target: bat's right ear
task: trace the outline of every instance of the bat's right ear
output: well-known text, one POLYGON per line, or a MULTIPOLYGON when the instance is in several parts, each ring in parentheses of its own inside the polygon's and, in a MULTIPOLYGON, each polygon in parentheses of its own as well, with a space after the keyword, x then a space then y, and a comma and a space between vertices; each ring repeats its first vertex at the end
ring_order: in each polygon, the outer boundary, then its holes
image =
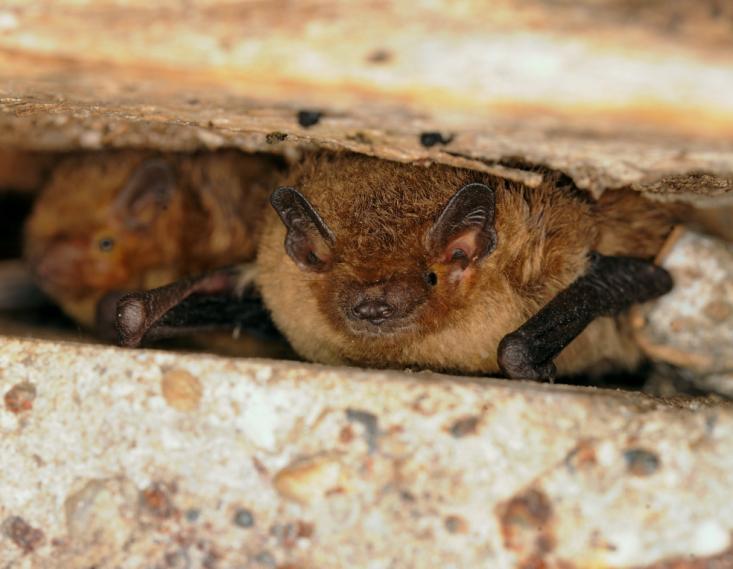
POLYGON ((285 244, 286 252, 301 269, 310 271, 321 272, 329 270, 332 264, 333 256, 332 248, 334 243, 334 236, 321 217, 303 195, 295 189, 290 187, 282 187, 273 192, 270 200, 273 207, 278 214, 287 229, 285 244))
POLYGON ((152 224, 157 216, 168 206, 175 192, 175 177, 172 167, 165 161, 161 159, 150 159, 142 162, 132 174, 123 188, 117 196, 113 205, 114 211, 128 228, 135 230, 144 229, 152 224))
POLYGON ((465 267, 470 262, 479 261, 491 253, 497 245, 497 235, 494 228, 495 208, 495 191, 481 183, 471 183, 461 188, 448 202, 427 235, 428 250, 444 262, 458 262, 465 267))

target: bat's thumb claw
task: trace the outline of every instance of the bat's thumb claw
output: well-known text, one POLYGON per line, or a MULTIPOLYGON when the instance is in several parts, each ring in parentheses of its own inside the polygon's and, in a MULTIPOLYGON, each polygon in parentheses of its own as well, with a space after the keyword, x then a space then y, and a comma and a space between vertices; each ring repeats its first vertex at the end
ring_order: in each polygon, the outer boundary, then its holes
POLYGON ((127 347, 135 347, 139 346, 147 330, 148 312, 145 301, 134 293, 124 297, 118 301, 116 312, 116 327, 118 335, 118 341, 119 345, 127 347))
POLYGON ((498 361, 501 369, 509 379, 524 379, 554 382, 556 367, 552 361, 537 363, 533 360, 529 343, 527 339, 518 334, 514 333, 504 337, 498 346, 498 361))

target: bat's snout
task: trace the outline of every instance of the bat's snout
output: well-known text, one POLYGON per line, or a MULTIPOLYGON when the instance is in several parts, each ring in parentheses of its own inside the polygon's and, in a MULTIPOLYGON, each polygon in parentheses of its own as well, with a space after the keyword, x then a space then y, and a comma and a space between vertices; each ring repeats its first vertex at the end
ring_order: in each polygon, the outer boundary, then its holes
POLYGON ((413 282, 403 278, 393 278, 371 283, 356 282, 348 288, 338 303, 346 327, 352 335, 369 337, 382 336, 389 336, 408 332, 414 328, 417 310, 424 302, 426 298, 422 281, 413 282))
POLYGON ((31 268, 37 280, 43 288, 75 289, 80 277, 79 272, 81 257, 77 247, 72 244, 64 243, 57 243, 47 248, 39 255, 31 259, 31 268))
POLYGON ((396 312, 396 307, 381 299, 370 299, 361 302, 352 307, 352 313, 355 318, 368 321, 375 325, 379 325, 393 316, 396 312))

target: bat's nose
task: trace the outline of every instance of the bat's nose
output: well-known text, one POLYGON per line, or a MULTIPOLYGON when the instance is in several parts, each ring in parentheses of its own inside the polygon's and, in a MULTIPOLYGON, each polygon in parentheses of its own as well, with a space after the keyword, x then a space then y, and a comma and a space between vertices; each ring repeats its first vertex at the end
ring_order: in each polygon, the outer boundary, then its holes
POLYGON ((359 319, 366 320, 376 325, 380 324, 391 317, 395 312, 395 307, 380 299, 368 299, 356 305, 352 309, 354 316, 359 319))

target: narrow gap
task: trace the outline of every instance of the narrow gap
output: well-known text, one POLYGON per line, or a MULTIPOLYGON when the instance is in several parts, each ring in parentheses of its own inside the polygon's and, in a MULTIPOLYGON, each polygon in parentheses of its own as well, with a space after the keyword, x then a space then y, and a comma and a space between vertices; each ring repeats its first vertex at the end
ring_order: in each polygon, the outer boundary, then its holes
MULTIPOLYGON (((68 158, 69 154, 39 156, 39 175, 30 177, 36 180, 35 185, 16 187, 12 173, 1 170, 12 167, 12 161, 0 160, 0 211, 2 215, 0 226, 0 334, 15 336, 100 343, 106 343, 68 315, 36 286, 24 256, 24 227, 44 186, 49 183, 49 175, 41 175, 41 171, 53 171, 47 167, 57 159, 68 158)), ((195 336, 157 341, 152 347, 176 350, 211 352, 229 356, 292 359, 298 358, 285 343, 265 336, 232 338, 230 333, 208 335, 203 342, 195 336)), ((673 384, 676 392, 697 395, 705 395, 686 380, 684 372, 669 367, 647 364, 633 373, 613 373, 598 377, 580 376, 561 378, 558 382, 573 385, 591 385, 613 389, 644 390, 662 395, 673 384), (659 383, 662 376, 666 379, 659 383)), ((564 187, 575 188, 573 180, 565 174, 546 167, 528 163, 519 158, 508 157, 490 163, 510 168, 552 176, 556 183, 564 187)), ((99 193, 100 204, 108 204, 110 197, 99 193)), ((65 220, 69 227, 74 227, 74 220, 65 220)), ((277 160, 274 156, 261 155, 266 159, 277 160)), ((100 228, 95 227, 95 235, 100 234, 100 228)))

